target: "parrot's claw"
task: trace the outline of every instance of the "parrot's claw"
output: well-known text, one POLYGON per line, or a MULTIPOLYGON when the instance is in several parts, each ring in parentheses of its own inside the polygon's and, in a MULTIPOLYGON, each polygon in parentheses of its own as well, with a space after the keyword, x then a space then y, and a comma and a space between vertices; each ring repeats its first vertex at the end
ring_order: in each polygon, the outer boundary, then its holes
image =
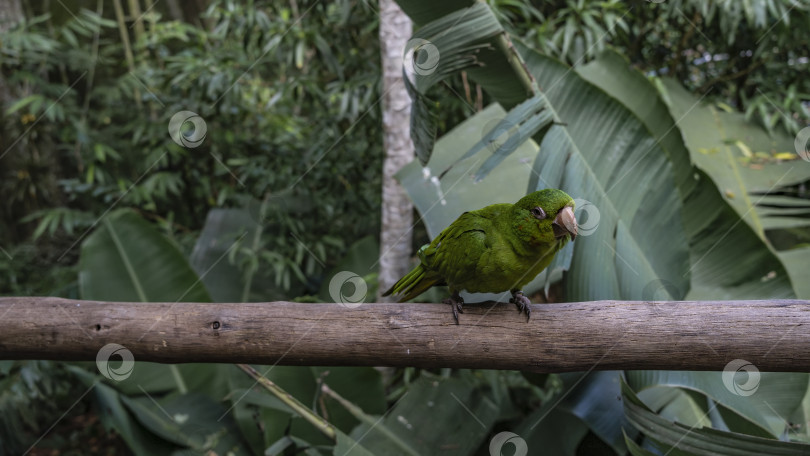
POLYGON ((442 302, 445 304, 450 304, 452 309, 453 314, 456 324, 460 324, 459 323, 458 313, 463 313, 463 307, 464 301, 456 291, 451 297, 443 300, 442 302))
POLYGON ((518 290, 512 292, 512 298, 510 299, 510 303, 514 303, 518 308, 519 312, 526 312, 527 316, 527 322, 530 318, 531 311, 530 307, 531 301, 526 297, 522 291, 518 290))

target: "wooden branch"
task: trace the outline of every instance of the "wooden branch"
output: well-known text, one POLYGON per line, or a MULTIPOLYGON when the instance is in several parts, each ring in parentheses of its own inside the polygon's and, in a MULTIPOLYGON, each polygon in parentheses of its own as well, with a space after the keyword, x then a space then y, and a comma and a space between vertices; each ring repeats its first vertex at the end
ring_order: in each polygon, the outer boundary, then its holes
POLYGON ((509 369, 544 372, 626 369, 722 370, 733 359, 744 359, 763 371, 810 371, 810 300, 680 302, 605 301, 533 305, 531 322, 512 305, 489 303, 465 306, 460 325, 454 325, 449 306, 442 304, 363 304, 353 309, 337 304, 310 304, 286 302, 225 304, 203 303, 110 303, 52 298, 0 298, 0 359, 96 360, 98 350, 108 343, 121 344, 133 353, 135 360, 168 363, 207 362, 300 365, 399 366, 509 369))

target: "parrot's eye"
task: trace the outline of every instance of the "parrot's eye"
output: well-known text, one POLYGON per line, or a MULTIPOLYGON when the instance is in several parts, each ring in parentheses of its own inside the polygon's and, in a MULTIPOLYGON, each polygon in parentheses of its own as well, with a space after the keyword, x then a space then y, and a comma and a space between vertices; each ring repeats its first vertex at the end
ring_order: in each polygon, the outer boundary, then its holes
POLYGON ((542 220, 546 218, 546 214, 544 210, 540 207, 536 207, 530 210, 533 216, 540 220, 542 220))

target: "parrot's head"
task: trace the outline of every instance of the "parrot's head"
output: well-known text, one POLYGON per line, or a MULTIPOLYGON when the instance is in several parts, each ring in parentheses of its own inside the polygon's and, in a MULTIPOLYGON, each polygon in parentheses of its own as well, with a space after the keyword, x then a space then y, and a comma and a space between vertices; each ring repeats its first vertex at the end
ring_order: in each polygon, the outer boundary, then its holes
POLYGON ((518 201, 514 206, 515 229, 517 236, 532 245, 549 246, 559 242, 561 248, 569 240, 573 241, 576 237, 578 229, 574 213, 575 201, 566 193, 557 189, 543 189, 527 195, 518 201))

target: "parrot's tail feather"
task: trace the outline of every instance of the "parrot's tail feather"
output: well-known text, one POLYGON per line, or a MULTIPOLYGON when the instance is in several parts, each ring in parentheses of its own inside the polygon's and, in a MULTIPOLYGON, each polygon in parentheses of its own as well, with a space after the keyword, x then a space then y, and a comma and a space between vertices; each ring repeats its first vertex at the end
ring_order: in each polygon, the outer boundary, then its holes
POLYGON ((401 295, 399 302, 407 301, 418 296, 431 287, 440 284, 440 279, 429 276, 425 268, 420 264, 403 277, 382 295, 387 296, 393 294, 401 295))

